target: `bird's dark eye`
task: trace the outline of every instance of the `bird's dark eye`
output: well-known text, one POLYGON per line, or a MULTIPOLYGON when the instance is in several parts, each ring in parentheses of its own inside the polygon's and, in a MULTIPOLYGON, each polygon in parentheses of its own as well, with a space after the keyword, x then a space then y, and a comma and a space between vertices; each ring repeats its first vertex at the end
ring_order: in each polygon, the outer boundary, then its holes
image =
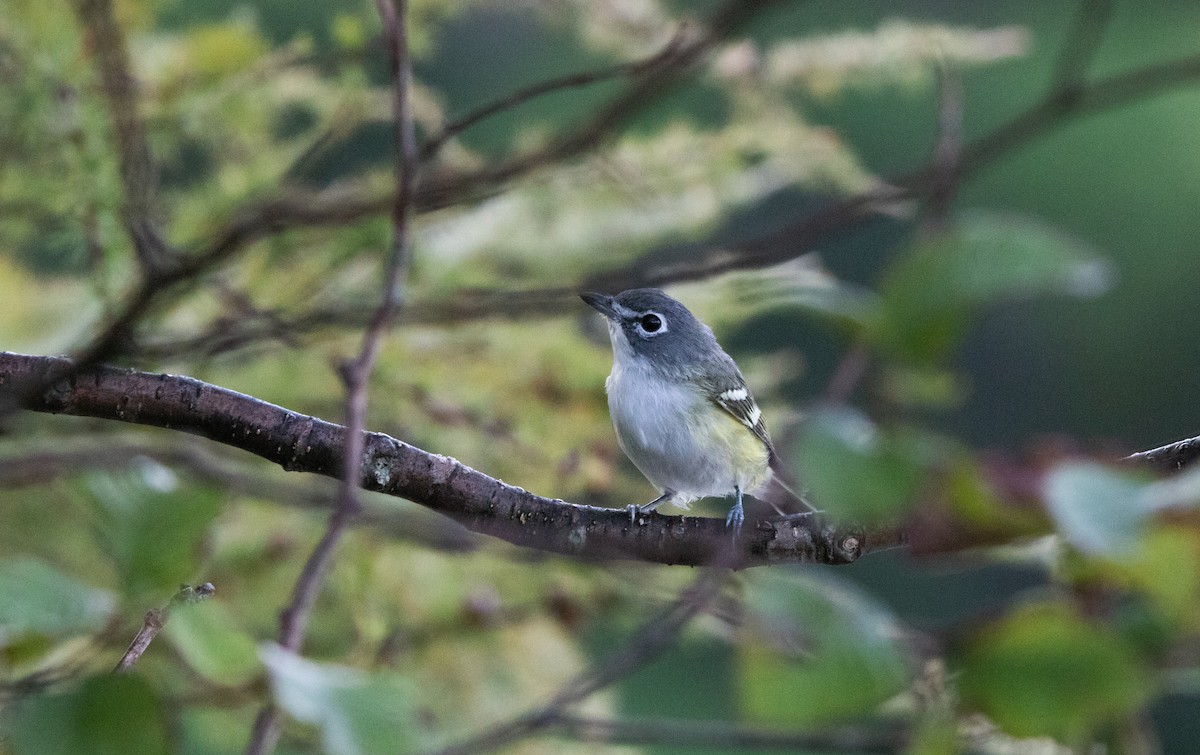
POLYGON ((648 333, 654 333, 660 330, 662 326, 662 319, 657 315, 652 313, 641 316, 640 323, 643 330, 648 333))

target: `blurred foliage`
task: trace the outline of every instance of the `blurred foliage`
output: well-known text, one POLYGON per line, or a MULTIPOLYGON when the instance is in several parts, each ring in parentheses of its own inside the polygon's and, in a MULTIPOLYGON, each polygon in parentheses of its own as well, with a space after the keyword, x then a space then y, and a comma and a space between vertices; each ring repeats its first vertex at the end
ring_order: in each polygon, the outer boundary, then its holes
POLYGON ((319 665, 303 659, 276 646, 265 646, 262 651, 278 704, 297 720, 320 728, 324 751, 334 755, 360 755, 364 753, 413 751, 417 744, 416 712, 414 708, 415 690, 393 675, 381 674, 369 677, 353 669, 319 665))
MULTIPOLYGON (((1142 440, 1195 434, 1190 391, 1143 389, 1196 371, 1191 294, 1200 275, 1193 245, 1195 92, 1076 124, 967 183, 945 217, 924 218, 906 204, 887 206, 817 251, 777 267, 725 275, 674 288, 737 356, 807 497, 839 522, 908 528, 920 559, 869 558, 837 572, 777 568, 747 575, 658 662, 579 708, 587 716, 679 714, 792 731, 830 725, 905 728, 915 753, 1037 751, 1119 742, 1152 719, 1164 751, 1191 752, 1176 734, 1197 708, 1196 650, 1200 632, 1200 475, 1154 480, 1079 458, 1074 444, 1036 444, 1035 431, 1142 440), (972 449, 1016 439, 1034 445, 1028 457, 972 449), (851 405, 820 403, 833 379, 848 380, 851 405), (1169 717, 1155 702, 1168 693, 1188 711, 1169 717)), ((240 492, 212 468, 174 469, 132 455, 122 468, 42 475, 0 491, 0 753, 242 752, 258 706, 271 699, 288 715, 281 752, 392 753, 449 744, 542 702, 677 596, 691 575, 638 564, 583 564, 490 543, 463 553, 361 527, 342 544, 300 658, 264 643, 324 520, 268 495, 240 492), (108 674, 149 609, 163 606, 181 582, 216 584, 214 599, 174 610, 162 634, 126 676, 108 674)), ((557 289, 622 265, 669 265, 786 228, 828 199, 884 187, 883 175, 924 162, 933 141, 937 69, 961 72, 968 136, 1010 117, 1037 96, 1071 7, 1014 0, 994 5, 909 2, 882 11, 865 3, 782 3, 718 50, 695 78, 634 115, 618 137, 573 159, 547 164, 489 194, 418 217, 408 302, 449 306, 475 291, 557 289)), ((153 216, 180 250, 199 250, 248 204, 273 198, 386 196, 392 184, 391 107, 377 19, 370 3, 117 1, 157 174, 153 216)), ((86 342, 138 275, 123 220, 118 154, 89 39, 66 0, 7 0, 0 16, 0 347, 52 355, 86 342)), ((601 388, 611 360, 595 319, 581 306, 576 317, 495 318, 397 327, 387 338, 372 384, 369 426, 539 493, 608 506, 647 499, 648 486, 615 448, 601 388)), ((422 0, 412 3, 417 130, 425 136, 495 98, 553 76, 649 56, 696 10, 688 3, 555 1, 539 4, 422 0)), ((269 233, 207 275, 175 291, 140 322, 134 340, 169 345, 252 321, 280 325, 322 312, 361 314, 378 296, 379 263, 392 230, 381 215, 342 225, 269 233)), ((352 315, 210 355, 202 347, 138 366, 192 375, 312 415, 340 420, 343 389, 332 366, 358 346, 352 315)), ((623 87, 615 80, 549 95, 482 123, 446 143, 429 175, 477 168, 548 143, 623 87)), ((6 417, 0 456, 36 467, 38 449, 73 450, 73 440, 154 444, 165 432, 79 418, 6 417)), ((1160 15, 1120 11, 1098 64, 1103 71, 1146 62, 1146 50, 1191 51, 1198 6, 1163 0, 1160 15)), ((616 743, 528 740, 516 752, 619 751, 616 743)))
POLYGON ((43 753, 47 755, 71 755, 84 752, 100 755, 115 755, 134 752, 154 755, 171 752, 168 717, 164 702, 147 681, 136 676, 97 676, 87 680, 76 690, 27 698, 13 706, 6 742, 14 752, 43 753))
POLYGON ((961 685, 964 697, 990 715, 1004 730, 1021 737, 1049 735, 1076 746, 1090 739, 1102 727, 1135 711, 1149 692, 1147 680, 1131 648, 1112 632, 1099 628, 1058 602, 1021 607, 979 634, 964 653, 961 685))
POLYGON ((873 714, 881 703, 903 691, 910 675, 909 660, 897 640, 897 628, 890 613, 835 575, 806 574, 798 569, 782 568, 754 575, 748 580, 746 600, 747 617, 742 644, 739 687, 748 718, 781 726, 805 726, 857 719, 873 714))

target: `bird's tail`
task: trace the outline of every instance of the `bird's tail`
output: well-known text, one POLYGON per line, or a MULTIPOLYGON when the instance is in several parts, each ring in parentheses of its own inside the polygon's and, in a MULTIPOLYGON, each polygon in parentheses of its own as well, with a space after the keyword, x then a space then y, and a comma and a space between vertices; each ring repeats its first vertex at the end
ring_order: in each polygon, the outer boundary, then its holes
POLYGON ((788 483, 786 479, 786 474, 778 457, 772 454, 770 461, 770 475, 766 483, 752 494, 757 499, 770 505, 781 515, 809 513, 817 511, 802 495, 797 493, 788 483))

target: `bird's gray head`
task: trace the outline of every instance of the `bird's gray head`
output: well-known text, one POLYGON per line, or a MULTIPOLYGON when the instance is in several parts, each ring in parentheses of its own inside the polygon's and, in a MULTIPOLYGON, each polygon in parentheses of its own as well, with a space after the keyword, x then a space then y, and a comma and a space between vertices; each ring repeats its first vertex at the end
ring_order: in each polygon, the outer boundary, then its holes
POLYGON ((718 354, 723 354, 710 328, 696 318, 683 304, 656 288, 630 289, 614 296, 596 293, 583 293, 580 298, 607 317, 615 358, 619 361, 629 358, 640 358, 662 372, 690 371, 710 361, 718 354))

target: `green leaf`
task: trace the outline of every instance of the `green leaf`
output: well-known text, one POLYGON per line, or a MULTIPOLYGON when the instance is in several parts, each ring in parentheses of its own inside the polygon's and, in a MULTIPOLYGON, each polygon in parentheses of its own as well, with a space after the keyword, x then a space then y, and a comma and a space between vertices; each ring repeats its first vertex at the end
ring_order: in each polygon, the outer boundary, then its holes
POLYGON ((10 639, 29 634, 61 636, 95 631, 102 627, 115 608, 116 600, 110 592, 94 588, 72 579, 40 561, 26 558, 0 562, 0 646, 6 645, 10 639))
POLYGON ((335 755, 363 755, 412 751, 419 746, 414 688, 405 680, 392 674, 368 674, 346 667, 312 662, 295 655, 276 645, 260 646, 260 657, 267 666, 275 699, 282 709, 297 720, 320 728, 324 750, 335 755))
POLYGON ((916 439, 895 437, 885 434, 863 415, 851 409, 841 408, 817 412, 806 421, 797 456, 800 479, 804 480, 808 494, 815 506, 835 518, 867 525, 882 523, 899 517, 921 478, 923 466, 917 454, 920 449, 916 439))
POLYGON ((1107 264, 1085 245, 1059 231, 1029 219, 974 211, 959 216, 950 229, 933 239, 921 241, 900 258, 887 275, 882 288, 882 315, 876 326, 875 338, 916 362, 942 359, 961 339, 973 315, 980 307, 1006 300, 1023 299, 1054 293, 1093 297, 1107 289, 1111 275, 1107 264))
POLYGON ((192 668, 206 678, 221 685, 236 686, 247 682, 261 671, 256 645, 251 636, 239 628, 223 603, 212 600, 202 603, 180 606, 172 610, 163 634, 192 668))
POLYGON ((895 640, 900 635, 891 614, 842 579, 795 569, 781 568, 757 573, 747 579, 746 630, 756 635, 740 645, 740 697, 747 713, 756 720, 789 725, 820 724, 866 714, 903 689, 909 675, 906 660, 895 640))
POLYGON ((107 676, 88 679, 79 690, 65 693, 24 698, 14 706, 8 742, 14 755, 75 755, 82 752, 91 755, 151 755, 168 752, 168 722, 162 702, 145 681, 135 675, 107 676))
POLYGON ((209 525, 220 511, 222 496, 216 490, 181 484, 169 469, 143 458, 128 471, 91 475, 86 480, 86 488, 97 505, 101 540, 115 562, 124 588, 133 597, 172 592, 192 577, 196 567, 200 541, 209 525))
POLYGON ((1146 594, 1160 613, 1169 621, 1180 627, 1200 625, 1200 535, 1194 528, 1163 526, 1150 529, 1142 539, 1136 552, 1128 559, 1121 562, 1126 568, 1130 582, 1146 594))
POLYGON ((1050 602, 1021 608, 977 635, 963 653, 960 686, 965 701, 983 711, 1008 733, 1018 737, 1053 736, 1072 743, 1140 708, 1150 691, 1150 681, 1129 648, 1112 632, 1090 623, 1065 606, 1050 602))
POLYGON ((1152 511, 1140 501, 1145 485, 1137 477, 1114 471, 1093 462, 1071 462, 1059 466, 1047 475, 1044 485, 1046 504, 1058 532, 1070 543, 1084 552, 1095 555, 1117 555, 1130 553, 1145 531, 1146 518, 1152 511))

